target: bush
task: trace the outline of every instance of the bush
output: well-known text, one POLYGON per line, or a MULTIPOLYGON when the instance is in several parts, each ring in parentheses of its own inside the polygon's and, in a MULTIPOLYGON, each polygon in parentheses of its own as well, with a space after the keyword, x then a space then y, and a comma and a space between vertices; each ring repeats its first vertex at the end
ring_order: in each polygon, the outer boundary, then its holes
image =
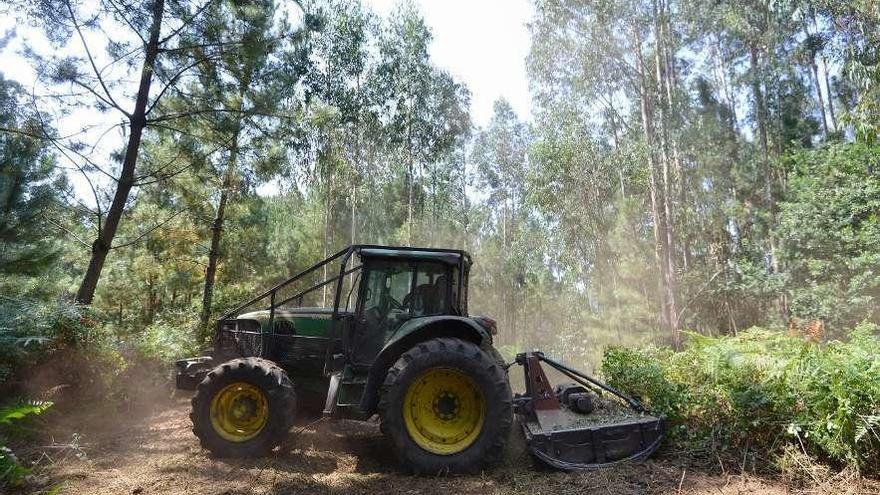
POLYGON ((174 361, 181 358, 199 354, 199 340, 196 333, 197 323, 192 317, 192 313, 171 313, 160 318, 144 330, 143 334, 136 343, 136 348, 141 357, 147 360, 160 362, 170 366, 174 361))
POLYGON ((79 308, 74 305, 62 302, 47 302, 23 296, 15 297, 0 294, 0 385, 12 377, 19 368, 33 368, 39 360, 61 347, 80 340, 83 316, 79 308))
POLYGON ((781 333, 755 328, 736 336, 712 337, 689 334, 686 350, 678 353, 656 348, 637 350, 610 348, 605 353, 601 370, 609 384, 639 397, 657 413, 664 415, 670 422, 670 440, 679 448, 690 450, 705 449, 744 457, 747 451, 763 453, 776 458, 793 445, 809 455, 868 474, 880 474, 880 353, 880 341, 875 325, 862 325, 851 332, 849 340, 815 343, 781 333))

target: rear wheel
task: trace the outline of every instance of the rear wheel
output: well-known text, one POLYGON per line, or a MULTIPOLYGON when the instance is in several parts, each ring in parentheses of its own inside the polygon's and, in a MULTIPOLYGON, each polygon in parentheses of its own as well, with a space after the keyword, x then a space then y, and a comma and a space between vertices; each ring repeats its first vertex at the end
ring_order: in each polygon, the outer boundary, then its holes
POLYGON ((192 401, 191 419, 193 423, 193 431, 204 448, 221 457, 243 457, 264 455, 280 444, 292 424, 296 407, 296 401, 293 387, 286 373, 273 362, 258 358, 243 358, 229 361, 213 369, 198 386, 192 401))
POLYGON ((454 338, 437 338, 418 344, 404 354, 389 371, 383 385, 379 409, 383 430, 394 444, 405 467, 419 473, 427 474, 473 472, 501 458, 512 422, 512 405, 510 389, 506 373, 493 356, 472 343, 454 338))

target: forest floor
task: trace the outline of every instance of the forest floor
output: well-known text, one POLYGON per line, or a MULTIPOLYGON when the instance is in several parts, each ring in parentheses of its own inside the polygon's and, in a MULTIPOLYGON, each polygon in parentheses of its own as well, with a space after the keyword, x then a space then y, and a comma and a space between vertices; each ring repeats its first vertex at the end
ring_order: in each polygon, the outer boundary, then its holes
POLYGON ((62 494, 103 495, 197 494, 212 495, 280 494, 336 495, 375 494, 463 495, 476 494, 651 494, 668 493, 709 494, 870 493, 860 484, 790 487, 781 481, 757 476, 708 472, 669 454, 646 462, 587 473, 554 472, 538 467, 526 454, 522 440, 513 433, 504 464, 481 475, 446 477, 412 477, 399 469, 393 451, 373 423, 321 421, 292 429, 286 446, 270 457, 246 460, 214 459, 201 449, 190 428, 188 395, 154 401, 148 409, 107 412, 84 406, 50 420, 51 445, 42 446, 45 452, 26 493, 44 493, 57 486, 62 494))

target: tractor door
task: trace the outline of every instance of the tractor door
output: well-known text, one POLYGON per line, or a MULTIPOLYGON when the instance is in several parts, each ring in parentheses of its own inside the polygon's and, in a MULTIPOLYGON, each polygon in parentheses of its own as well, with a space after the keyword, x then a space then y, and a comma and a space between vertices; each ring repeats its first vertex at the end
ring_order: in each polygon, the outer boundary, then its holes
POLYGON ((403 323, 415 317, 450 313, 452 294, 450 280, 450 267, 443 263, 409 260, 385 260, 378 259, 365 261, 360 295, 358 302, 351 355, 355 365, 370 365, 388 340, 403 323))
POLYGON ((414 266, 408 262, 371 260, 365 263, 360 295, 358 302, 351 355, 354 364, 369 365, 381 349, 388 336, 409 316, 403 305, 403 299, 411 292, 414 266))

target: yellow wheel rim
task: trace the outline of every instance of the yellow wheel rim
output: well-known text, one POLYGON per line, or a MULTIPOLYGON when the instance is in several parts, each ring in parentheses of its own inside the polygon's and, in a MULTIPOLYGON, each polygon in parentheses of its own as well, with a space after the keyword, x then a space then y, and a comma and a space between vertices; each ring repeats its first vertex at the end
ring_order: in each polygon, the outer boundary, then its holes
POLYGON ((233 442, 244 442, 253 438, 261 432, 267 423, 269 415, 268 401, 265 394, 258 387, 246 382, 236 382, 226 386, 217 393, 211 401, 210 410, 211 423, 216 433, 226 440, 233 442))
POLYGON ((479 388, 472 378, 460 371, 450 368, 433 368, 424 372, 411 383, 406 392, 403 407, 404 422, 410 437, 423 449, 434 454, 445 455, 455 454, 465 450, 476 440, 482 430, 485 412, 485 401, 479 388))

